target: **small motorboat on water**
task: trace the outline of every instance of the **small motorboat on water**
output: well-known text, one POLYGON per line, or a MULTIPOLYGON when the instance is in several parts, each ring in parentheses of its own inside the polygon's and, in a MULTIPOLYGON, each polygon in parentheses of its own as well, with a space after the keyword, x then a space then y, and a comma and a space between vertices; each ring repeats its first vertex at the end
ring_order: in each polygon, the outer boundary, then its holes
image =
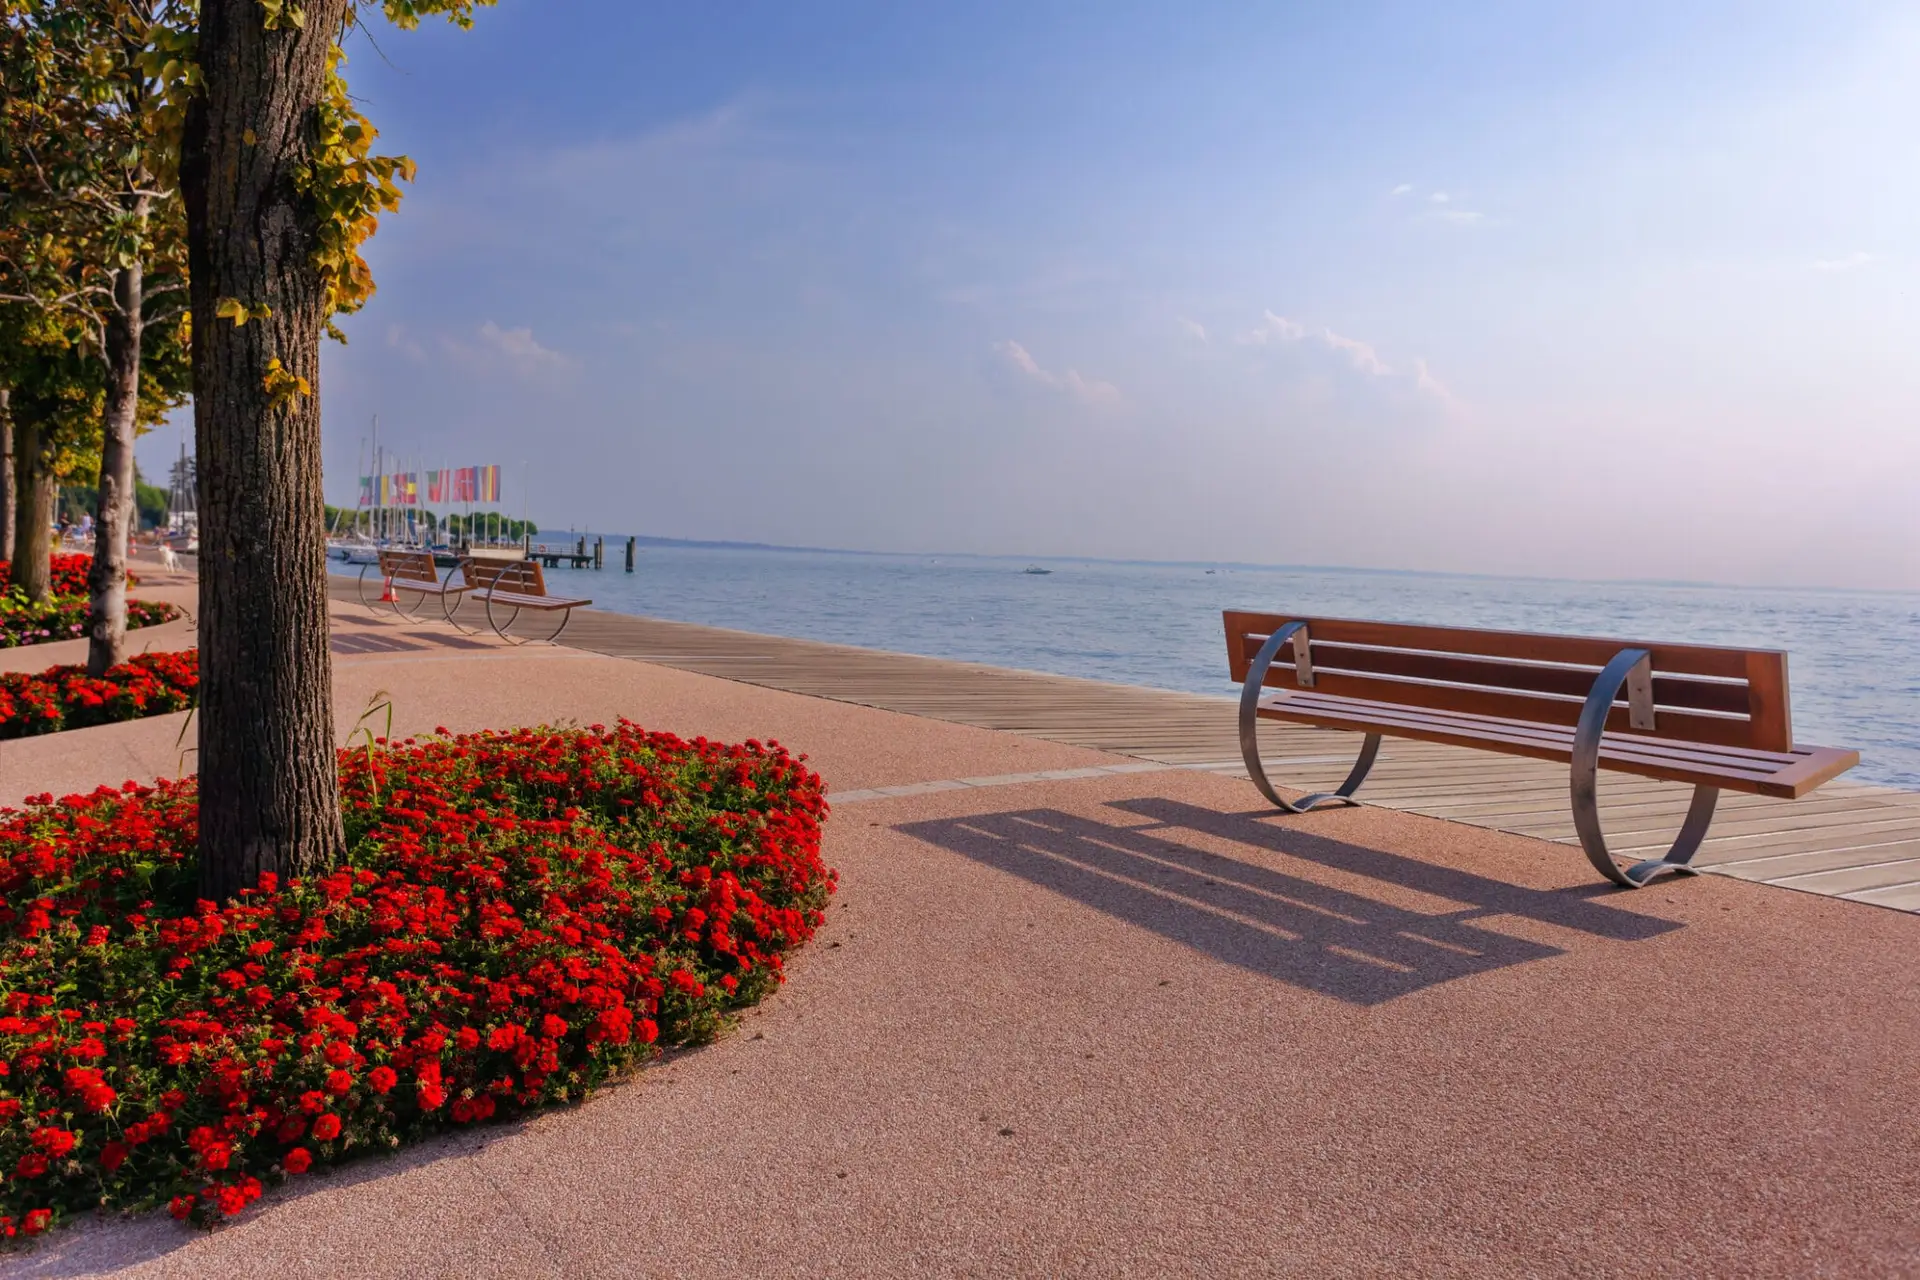
POLYGON ((1054 572, 1050 569, 1035 565, 1030 565, 1022 571, 1023 573, 1031 575, 1048 575, 1054 572))

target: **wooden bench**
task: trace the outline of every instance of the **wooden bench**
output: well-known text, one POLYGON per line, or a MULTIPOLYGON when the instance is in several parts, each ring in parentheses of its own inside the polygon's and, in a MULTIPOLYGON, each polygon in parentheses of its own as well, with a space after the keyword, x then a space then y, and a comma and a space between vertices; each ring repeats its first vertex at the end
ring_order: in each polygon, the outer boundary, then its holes
POLYGON ((525 638, 511 635, 507 632, 522 611, 559 613, 560 623, 544 641, 554 643, 570 621, 572 609, 592 604, 590 599, 554 596, 548 593, 541 564, 532 560, 489 562, 467 559, 460 566, 464 579, 484 600, 488 623, 497 635, 515 643, 524 643, 525 638), (508 613, 504 621, 497 615, 502 612, 508 613))
POLYGON ((362 603, 375 610, 380 603, 388 603, 400 617, 415 620, 421 603, 430 598, 439 599, 443 620, 465 632, 453 618, 462 597, 474 588, 470 582, 455 582, 452 574, 442 581, 432 553, 422 550, 387 548, 379 551, 377 561, 362 567, 358 589, 362 603), (368 600, 369 574, 376 571, 384 589, 379 600, 368 600), (413 596, 411 602, 403 601, 403 596, 413 596))
POLYGON ((1277 807, 1295 813, 1330 804, 1350 804, 1377 757, 1383 735, 1569 763, 1572 812, 1581 844, 1596 870, 1619 886, 1639 887, 1662 873, 1685 873, 1710 824, 1721 789, 1795 800, 1858 763, 1858 751, 1795 744, 1790 727, 1786 653, 1226 611, 1224 618, 1230 672, 1242 684, 1238 737, 1255 787, 1277 807), (1694 785, 1693 800, 1678 837, 1667 855, 1622 869, 1607 850, 1596 803, 1596 773, 1599 768, 1694 785), (1261 717, 1365 734, 1353 771, 1337 789, 1290 802, 1279 797, 1262 768, 1255 725, 1261 717))

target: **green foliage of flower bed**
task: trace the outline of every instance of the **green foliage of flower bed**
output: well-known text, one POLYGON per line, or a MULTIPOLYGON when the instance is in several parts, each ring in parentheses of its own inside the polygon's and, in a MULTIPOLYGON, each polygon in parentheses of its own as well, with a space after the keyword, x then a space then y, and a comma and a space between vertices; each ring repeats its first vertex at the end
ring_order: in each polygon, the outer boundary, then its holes
POLYGON ((83 665, 56 666, 39 673, 0 673, 0 740, 42 734, 188 709, 197 704, 198 683, 197 650, 141 655, 108 670, 103 677, 89 677, 83 665))
POLYGON ((34 1235, 78 1211, 170 1205, 175 1216, 203 1221, 239 1212, 271 1181, 443 1130, 576 1100, 670 1045, 703 1042, 782 981, 782 956, 813 935, 835 880, 820 856, 823 783, 777 744, 689 742, 622 723, 614 727, 444 736, 340 755, 348 862, 318 879, 271 882, 223 907, 195 900, 196 797, 192 780, 100 791, 0 812, 0 1235, 34 1235))
MULTIPOLYGON (((0 592, 0 649, 81 638, 86 635, 89 602, 85 595, 71 596, 56 595, 43 604, 32 604, 18 588, 10 588, 0 592)), ((127 627, 131 629, 163 623, 182 616, 182 611, 173 605, 129 599, 127 603, 127 627)))

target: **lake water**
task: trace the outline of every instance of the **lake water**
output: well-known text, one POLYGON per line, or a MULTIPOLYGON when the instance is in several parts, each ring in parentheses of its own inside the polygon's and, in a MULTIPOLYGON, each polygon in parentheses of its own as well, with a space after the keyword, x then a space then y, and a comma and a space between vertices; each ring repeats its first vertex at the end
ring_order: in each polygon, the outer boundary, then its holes
POLYGON ((642 547, 632 576, 619 568, 625 543, 608 536, 605 571, 553 571, 553 589, 591 596, 599 607, 663 618, 1200 693, 1228 695, 1221 609, 1239 607, 1356 618, 1788 649, 1795 732, 1800 741, 1858 748, 1864 762, 1850 777, 1920 790, 1920 594, 1613 583, 1295 569, 1045 560, 1050 575, 1025 575, 1023 560, 666 546, 642 547))

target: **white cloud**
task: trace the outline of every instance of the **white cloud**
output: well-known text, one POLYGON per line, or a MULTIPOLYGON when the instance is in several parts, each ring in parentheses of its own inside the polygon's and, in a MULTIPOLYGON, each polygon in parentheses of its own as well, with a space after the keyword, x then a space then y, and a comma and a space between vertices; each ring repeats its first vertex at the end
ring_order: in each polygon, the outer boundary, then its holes
POLYGON ((1261 323, 1253 329, 1239 336, 1238 341, 1243 344, 1262 345, 1272 342, 1294 342, 1305 336, 1306 331, 1303 325, 1288 318, 1277 315, 1270 310, 1265 310, 1261 323))
POLYGON ((1452 391, 1436 378, 1431 372, 1424 358, 1416 358, 1414 362, 1416 390, 1431 397, 1453 411, 1461 411, 1463 407, 1452 391))
POLYGON ((1322 339, 1329 348, 1344 353, 1356 370, 1374 377, 1392 376, 1394 372, 1379 356, 1371 345, 1363 341, 1338 335, 1327 329, 1322 329, 1322 339))
POLYGON ((1465 413, 1465 405, 1432 373, 1423 357, 1413 360, 1411 373, 1402 372, 1386 362, 1371 343, 1337 333, 1324 327, 1311 336, 1303 323, 1264 310, 1261 324, 1240 335, 1238 341, 1244 345, 1292 344, 1311 338, 1328 351, 1343 357, 1354 370, 1370 379, 1384 380, 1412 390, 1435 401, 1454 413, 1465 413))
POLYGON ((1394 187, 1389 194, 1393 197, 1399 197, 1411 193, 1413 189, 1412 183, 1401 183, 1394 187))
POLYGON ((1463 209, 1443 209, 1435 212, 1434 216, 1440 220, 1455 225, 1465 226, 1483 224, 1487 217, 1481 212, 1463 209))
POLYGON ((1428 196, 1429 203, 1438 204, 1446 204, 1450 202, 1450 196, 1445 191, 1435 191, 1428 196))
POLYGON ((1197 322, 1185 317, 1176 317, 1177 322, 1185 332, 1201 341, 1208 341, 1208 333, 1205 327, 1197 322))
POLYGON ((390 324, 386 332, 386 345, 391 349, 398 351, 410 361, 414 363, 424 363, 426 355, 420 343, 411 337, 400 324, 390 324))
POLYGON ((1061 374, 1044 369, 1020 343, 1010 340, 994 343, 994 349, 1019 371, 1037 383, 1066 393, 1087 404, 1099 407, 1112 407, 1123 403, 1124 399, 1118 388, 1107 382, 1085 377, 1072 368, 1061 374))
POLYGON ((490 319, 480 327, 479 336, 483 344, 515 363, 539 367, 567 367, 572 363, 566 356, 542 345, 535 339, 530 328, 502 329, 490 319))
POLYGON ((1851 271, 1867 265, 1876 260, 1876 255, 1862 251, 1857 251, 1839 258, 1815 260, 1811 265, 1813 270, 1827 273, 1851 271))
POLYGON ((577 367, 577 360, 538 342, 529 327, 503 328, 489 319, 476 330, 477 345, 450 337, 441 338, 442 348, 449 357, 461 363, 505 370, 519 376, 526 377, 567 372, 577 367))

